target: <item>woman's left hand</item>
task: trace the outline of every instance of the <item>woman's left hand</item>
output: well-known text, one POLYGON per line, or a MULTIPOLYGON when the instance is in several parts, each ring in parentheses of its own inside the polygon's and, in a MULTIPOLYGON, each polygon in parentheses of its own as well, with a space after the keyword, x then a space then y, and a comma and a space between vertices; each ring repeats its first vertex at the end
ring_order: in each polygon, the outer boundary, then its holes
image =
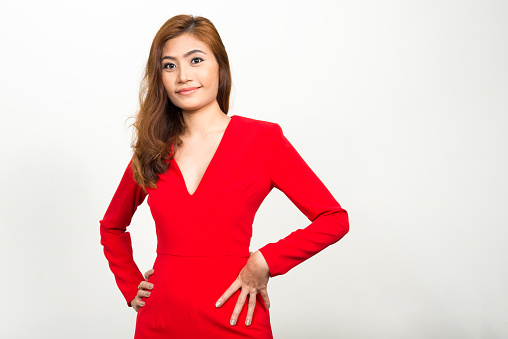
POLYGON ((230 322, 231 325, 235 325, 248 295, 249 297, 248 309, 246 319, 246 325, 250 326, 252 322, 252 319, 256 303, 256 297, 257 293, 260 293, 264 300, 266 308, 269 309, 270 303, 267 291, 267 285, 270 275, 269 268, 263 256, 260 251, 253 252, 246 264, 242 269, 236 279, 226 291, 218 300, 215 307, 220 307, 227 300, 240 288, 242 290, 239 296, 234 309, 230 322))

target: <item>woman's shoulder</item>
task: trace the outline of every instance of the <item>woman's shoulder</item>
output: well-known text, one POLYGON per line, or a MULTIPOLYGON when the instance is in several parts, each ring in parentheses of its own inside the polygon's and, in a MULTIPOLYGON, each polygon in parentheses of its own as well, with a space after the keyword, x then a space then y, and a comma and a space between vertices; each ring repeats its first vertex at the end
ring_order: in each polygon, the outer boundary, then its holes
POLYGON ((235 114, 231 117, 237 119, 237 121, 241 123, 240 125, 247 130, 255 132, 266 132, 272 130, 278 126, 276 122, 249 117, 235 114))
POLYGON ((251 147, 258 148, 262 145, 261 147, 268 147, 273 143, 283 140, 283 134, 281 126, 277 122, 248 117, 240 115, 233 115, 231 119, 235 119, 232 128, 235 131, 230 134, 234 135, 235 141, 238 146, 242 145, 246 147, 251 147))

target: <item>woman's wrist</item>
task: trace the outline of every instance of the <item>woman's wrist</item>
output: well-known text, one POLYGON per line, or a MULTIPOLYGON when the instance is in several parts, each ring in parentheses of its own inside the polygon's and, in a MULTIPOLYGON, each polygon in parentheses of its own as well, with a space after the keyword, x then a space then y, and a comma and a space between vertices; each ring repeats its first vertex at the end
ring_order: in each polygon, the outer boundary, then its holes
POLYGON ((254 257, 255 262, 256 266, 265 271, 265 272, 269 277, 270 273, 269 267, 264 257, 260 251, 258 250, 254 252, 251 257, 254 257))

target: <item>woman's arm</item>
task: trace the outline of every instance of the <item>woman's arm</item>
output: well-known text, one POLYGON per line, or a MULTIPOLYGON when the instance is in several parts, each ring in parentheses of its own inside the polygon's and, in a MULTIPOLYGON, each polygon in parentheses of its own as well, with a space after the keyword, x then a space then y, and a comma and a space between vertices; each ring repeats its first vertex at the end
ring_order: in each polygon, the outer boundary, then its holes
POLYGON ((139 283, 145 279, 134 261, 130 235, 126 230, 138 206, 144 201, 146 194, 134 180, 131 166, 132 160, 131 159, 103 218, 100 222, 100 241, 104 248, 104 253, 109 263, 110 268, 114 275, 118 286, 130 308, 130 301, 136 297, 139 283))
POLYGON ((270 277, 284 274, 295 266, 311 257, 342 238, 349 230, 348 214, 341 206, 284 135, 280 125, 275 122, 269 129, 267 141, 267 160, 269 175, 272 185, 282 191, 311 222, 308 226, 302 229, 298 229, 275 243, 269 243, 258 250, 263 254, 270 270, 270 277))

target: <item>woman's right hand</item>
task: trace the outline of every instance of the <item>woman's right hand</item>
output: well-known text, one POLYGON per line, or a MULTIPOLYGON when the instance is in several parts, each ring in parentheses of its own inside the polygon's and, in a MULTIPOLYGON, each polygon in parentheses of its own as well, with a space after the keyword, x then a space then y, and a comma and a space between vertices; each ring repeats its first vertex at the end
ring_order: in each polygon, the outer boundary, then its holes
POLYGON ((140 298, 145 297, 149 297, 151 293, 152 292, 148 291, 153 289, 153 284, 148 282, 148 278, 154 273, 154 269, 153 268, 149 270, 144 274, 145 280, 146 281, 142 281, 138 286, 138 290, 137 295, 130 303, 133 308, 137 313, 139 309, 139 307, 143 307, 146 303, 140 298))

